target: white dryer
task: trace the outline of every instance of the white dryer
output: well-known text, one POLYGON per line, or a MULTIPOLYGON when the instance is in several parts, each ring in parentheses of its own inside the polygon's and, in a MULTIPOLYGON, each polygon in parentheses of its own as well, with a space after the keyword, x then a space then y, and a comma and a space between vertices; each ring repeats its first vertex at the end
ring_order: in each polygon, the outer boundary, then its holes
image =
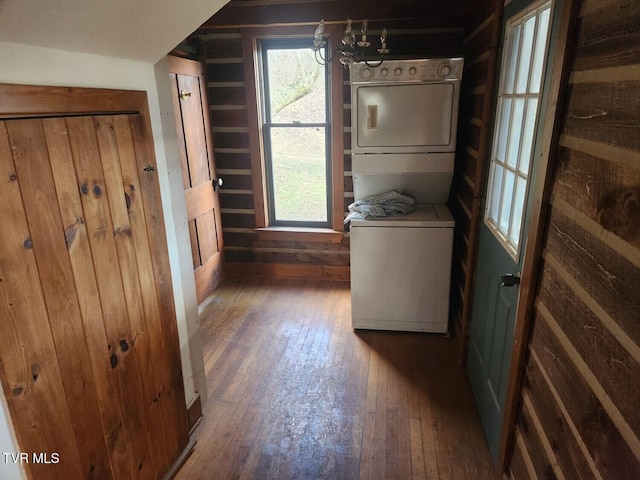
POLYGON ((352 323, 354 328, 442 333, 448 332, 449 301, 454 221, 446 205, 453 176, 460 82, 463 62, 461 58, 390 61, 375 68, 360 64, 351 65, 352 121, 352 171, 355 200, 395 190, 410 196, 417 202, 414 211, 406 215, 352 220, 350 229, 351 245, 351 271, 352 323))

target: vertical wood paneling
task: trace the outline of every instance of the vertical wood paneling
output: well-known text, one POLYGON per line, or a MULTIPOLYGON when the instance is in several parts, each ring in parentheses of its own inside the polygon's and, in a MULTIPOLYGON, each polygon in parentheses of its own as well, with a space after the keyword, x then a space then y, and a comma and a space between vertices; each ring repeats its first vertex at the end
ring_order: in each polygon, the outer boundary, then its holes
POLYGON ((60 453, 61 458, 67 459, 54 470, 48 464, 31 464, 32 476, 64 479, 82 477, 82 464, 72 426, 71 413, 66 405, 62 371, 58 361, 35 256, 33 243, 21 199, 23 192, 19 183, 14 161, 24 161, 24 150, 12 150, 5 122, 0 122, 0 209, 2 221, 12 228, 4 228, 0 240, 0 294, 2 314, 0 345, 3 388, 14 424, 27 425, 31 427, 16 429, 17 441, 34 452, 60 453), (58 419, 55 424, 51 422, 52 417, 58 419))
POLYGON ((112 116, 62 116, 66 110, 147 111, 146 96, 141 92, 93 91, 69 88, 5 86, 0 92, 0 114, 6 97, 24 97, 30 113, 55 113, 55 117, 0 121, 0 215, 5 226, 0 241, 0 374, 20 449, 30 456, 24 463, 29 479, 161 479, 188 443, 188 426, 165 235, 148 120, 144 113, 112 116), (60 461, 51 463, 53 453, 60 461))
MULTIPOLYGON (((12 148, 16 151, 25 153, 15 158, 16 170, 23 193, 23 202, 30 230, 51 329, 58 354, 63 383, 68 404, 73 406, 72 425, 78 445, 82 471, 88 476, 92 476, 94 471, 105 472, 109 470, 109 460, 103 440, 91 434, 94 427, 100 423, 99 412, 92 371, 84 335, 76 289, 68 256, 64 254, 67 248, 51 170, 45 136, 41 122, 28 120, 6 122, 12 148), (63 252, 59 255, 52 255, 51 252, 63 252)), ((40 365, 32 365, 33 377, 38 378, 40 365)))
POLYGON ((78 180, 94 267, 108 338, 108 346, 112 367, 118 375, 122 386, 122 408, 132 471, 146 478, 153 478, 151 454, 147 441, 136 440, 138 432, 147 432, 148 425, 144 407, 140 396, 141 382, 139 361, 134 353, 136 349, 125 295, 116 242, 104 176, 101 166, 101 159, 92 117, 67 118, 71 148, 78 180))
MULTIPOLYGON (((160 413, 153 369, 154 359, 151 354, 149 344, 150 343, 143 304, 140 280, 141 274, 147 275, 148 273, 139 272, 138 267, 132 229, 127 208, 126 190, 123 181, 113 116, 95 117, 94 122, 111 217, 119 264, 122 277, 122 283, 126 307, 128 311, 131 331, 130 349, 134 349, 137 359, 137 366, 140 371, 140 385, 143 405, 145 406, 147 435, 151 463, 162 472, 169 467, 163 441, 164 437, 162 417, 160 413)), ((124 344, 120 343, 121 349, 125 349, 124 344)))
POLYGON ((62 118, 43 120, 53 175, 58 196, 58 203, 65 228, 66 247, 68 251, 76 289, 83 291, 82 301, 79 302, 84 328, 84 333, 94 373, 103 433, 108 446, 114 478, 128 478, 131 474, 126 438, 123 433, 120 386, 116 376, 109 373, 112 367, 105 347, 108 343, 95 276, 93 270, 93 262, 87 236, 87 231, 82 207, 78 193, 78 184, 72 158, 66 121, 62 118))
POLYGON ((167 359, 164 375, 165 380, 159 395, 165 396, 167 401, 174 413, 175 422, 169 424, 167 447, 170 458, 176 459, 188 442, 188 422, 183 383, 174 299, 170 280, 171 274, 168 256, 163 253, 168 251, 159 185, 157 178, 150 123, 146 116, 137 115, 130 118, 136 165, 139 175, 140 189, 145 218, 147 235, 151 252, 152 274, 157 296, 159 328, 161 332, 163 354, 167 359))
MULTIPOLYGON (((164 444, 162 451, 165 456, 160 465, 166 465, 172 461, 175 449, 171 439, 176 436, 174 429, 185 421, 181 411, 184 405, 179 396, 164 394, 172 389, 171 364, 175 357, 170 351, 173 339, 164 332, 162 323, 158 321, 162 314, 160 309, 152 258, 153 254, 145 217, 151 213, 145 211, 140 195, 142 191, 131 129, 131 118, 127 116, 118 116, 113 119, 121 169, 121 181, 123 189, 129 197, 127 208, 140 284, 142 301, 145 317, 136 326, 144 335, 144 340, 148 345, 148 357, 150 361, 146 363, 146 370, 155 383, 155 390, 148 395, 150 421, 161 423, 164 444), (160 417, 154 415, 158 404, 160 417)), ((157 426, 150 430, 150 434, 160 433, 157 426)))

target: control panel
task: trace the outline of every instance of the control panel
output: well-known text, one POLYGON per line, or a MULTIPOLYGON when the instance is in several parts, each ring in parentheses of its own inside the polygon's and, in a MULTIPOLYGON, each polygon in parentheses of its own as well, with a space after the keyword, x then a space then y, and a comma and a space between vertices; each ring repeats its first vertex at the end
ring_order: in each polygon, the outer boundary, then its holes
POLYGON ((365 83, 410 82, 450 81, 461 80, 464 58, 439 58, 437 59, 397 60, 388 60, 377 66, 368 66, 363 62, 350 64, 350 79, 351 84, 365 83))

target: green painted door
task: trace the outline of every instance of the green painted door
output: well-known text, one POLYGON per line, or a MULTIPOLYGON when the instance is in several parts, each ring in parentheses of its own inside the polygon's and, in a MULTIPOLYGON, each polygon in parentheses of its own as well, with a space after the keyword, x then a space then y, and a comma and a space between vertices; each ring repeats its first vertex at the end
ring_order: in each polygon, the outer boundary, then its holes
POLYGON ((545 86, 544 75, 549 51, 553 51, 553 42, 549 45, 550 22, 561 0, 551 1, 512 0, 505 8, 504 40, 491 160, 487 183, 483 223, 480 233, 469 344, 468 373, 490 449, 496 461, 498 457, 507 384, 514 336, 515 316, 519 292, 518 285, 528 221, 527 209, 530 178, 535 177, 535 160, 540 154, 535 137, 544 119, 545 86))

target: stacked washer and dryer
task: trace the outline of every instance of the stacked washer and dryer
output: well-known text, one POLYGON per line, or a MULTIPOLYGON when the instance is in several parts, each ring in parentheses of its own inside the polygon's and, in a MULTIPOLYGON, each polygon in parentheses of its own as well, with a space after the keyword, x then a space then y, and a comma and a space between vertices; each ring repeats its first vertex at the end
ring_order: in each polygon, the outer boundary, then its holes
POLYGON ((360 63, 350 65, 352 108, 352 174, 355 200, 395 190, 413 198, 416 202, 413 212, 404 215, 350 220, 352 323, 355 329, 368 329, 444 333, 448 333, 449 301, 453 240, 454 220, 446 205, 453 176, 460 87, 463 65, 462 58, 386 61, 376 68, 360 63))

